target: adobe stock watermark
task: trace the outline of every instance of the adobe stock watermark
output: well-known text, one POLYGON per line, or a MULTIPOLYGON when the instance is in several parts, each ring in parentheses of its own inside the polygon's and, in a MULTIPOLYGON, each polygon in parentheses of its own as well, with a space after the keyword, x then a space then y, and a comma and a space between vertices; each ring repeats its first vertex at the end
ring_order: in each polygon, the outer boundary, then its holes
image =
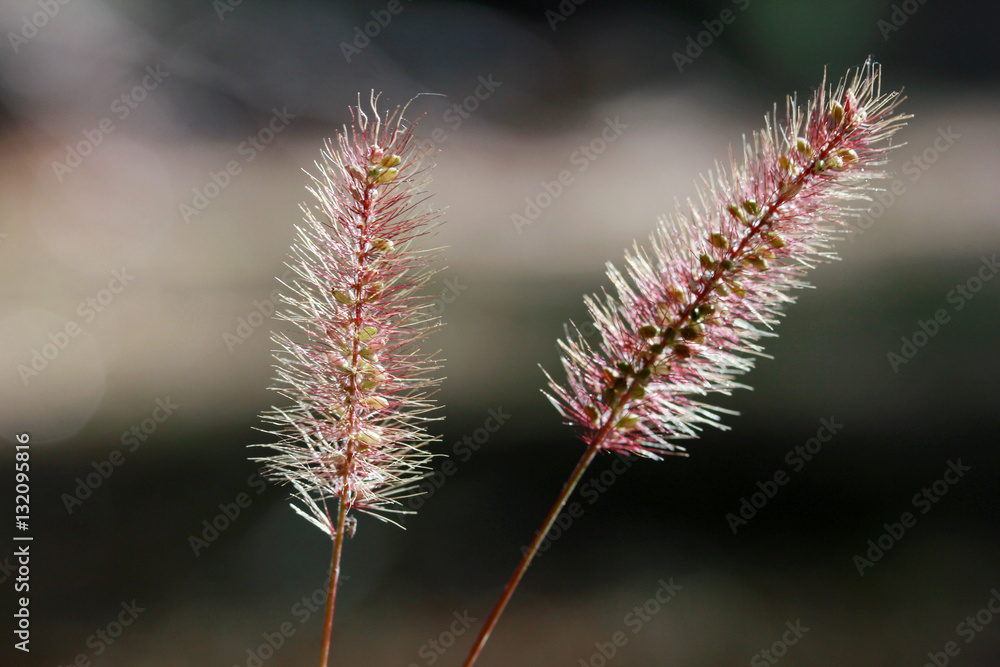
MULTIPOLYGON (((575 180, 573 169, 561 170, 554 181, 542 180, 539 193, 525 198, 525 206, 523 212, 511 213, 511 221, 518 234, 523 233, 524 229, 532 224, 540 217, 541 213, 552 205, 575 180)), ((569 164, 575 168, 577 174, 584 173, 598 157, 606 152, 610 144, 614 143, 629 126, 620 121, 620 116, 604 118, 604 127, 599 135, 586 144, 581 145, 569 155, 569 164)))
MULTIPOLYGON (((460 101, 453 104, 442 113, 441 120, 452 132, 457 131, 472 114, 479 110, 481 104, 490 98, 504 83, 493 79, 494 75, 491 73, 485 76, 481 75, 477 77, 478 84, 471 93, 460 101)), ((448 141, 449 137, 448 133, 443 127, 438 127, 430 132, 429 139, 415 139, 418 145, 429 153, 434 153, 440 146, 448 141)))
POLYGON ((124 448, 112 450, 108 456, 98 461, 91 461, 92 471, 76 478, 73 493, 62 493, 61 499, 69 515, 73 514, 74 510, 82 505, 126 460, 126 452, 131 455, 181 406, 172 402, 169 396, 163 399, 157 398, 154 402, 155 406, 150 415, 121 434, 119 440, 124 448))
MULTIPOLYGON (((93 632, 87 639, 85 645, 91 651, 78 653, 71 661, 67 663, 65 667, 90 667, 92 660, 98 658, 104 654, 110 646, 115 643, 146 609, 137 605, 137 601, 134 599, 130 601, 123 601, 120 605, 121 609, 113 620, 93 632)), ((64 667, 60 662, 59 667, 64 667)))
MULTIPOLYGON (((900 337, 901 344, 898 352, 890 350, 887 354, 887 360, 894 373, 898 373, 900 368, 914 359, 918 352, 928 344, 932 338, 938 334, 943 326, 951 321, 951 315, 946 308, 938 308, 930 319, 917 321, 917 327, 911 335, 900 337)), ((952 305, 952 311, 956 313, 962 310, 986 284, 994 278, 1000 270, 1000 265, 995 254, 990 257, 983 256, 978 270, 964 282, 958 284, 946 294, 946 302, 952 305)))
MULTIPOLYGON (((288 639, 294 636, 300 627, 305 625, 314 617, 323 615, 328 592, 326 586, 314 590, 311 594, 305 595, 292 605, 289 612, 293 620, 286 620, 277 625, 274 630, 261 633, 261 641, 258 645, 247 648, 245 658, 239 663, 234 663, 232 667, 261 667, 277 653, 286 643, 288 639), (292 621, 298 621, 298 625, 292 621)), ((341 575, 341 580, 347 579, 346 575, 341 575)))
MULTIPOLYGON (((69 320, 63 328, 48 334, 48 341, 30 351, 28 364, 18 364, 18 372, 24 385, 28 386, 31 380, 37 377, 47 369, 83 330, 77 321, 69 320)), ((111 271, 111 277, 106 286, 93 295, 82 300, 74 310, 86 325, 92 323, 136 277, 128 273, 127 267, 111 271)))
MULTIPOLYGON (((734 535, 763 509, 776 495, 780 487, 785 485, 791 480, 790 473, 783 469, 778 469, 771 477, 763 482, 757 481, 756 485, 758 490, 746 496, 741 497, 738 511, 726 514, 725 518, 734 535)), ((786 453, 784 460, 794 474, 800 472, 844 426, 836 422, 836 418, 832 416, 828 419, 822 418, 815 435, 786 453)))
POLYGON ((898 199, 907 193, 909 186, 906 181, 910 184, 916 184, 921 178, 962 135, 953 131, 951 125, 946 128, 937 127, 937 135, 930 146, 903 163, 901 171, 907 177, 905 182, 902 178, 894 179, 886 188, 876 191, 869 209, 847 224, 848 239, 851 243, 855 243, 855 237, 862 235, 875 224, 898 199))
MULTIPOLYGON (((900 515, 898 522, 883 524, 884 532, 876 538, 868 540, 867 545, 868 549, 863 554, 858 554, 853 557, 853 562, 860 576, 864 576, 866 572, 900 541, 908 529, 912 529, 917 524, 917 516, 908 511, 900 515)), ((955 461, 947 460, 947 467, 940 478, 911 497, 911 505, 922 515, 928 513, 972 467, 963 465, 960 458, 955 461)))
MULTIPOLYGON (((16 600, 16 610, 12 615, 15 627, 13 633, 17 640, 13 645, 16 649, 26 653, 30 653, 31 620, 31 609, 30 586, 31 572, 30 563, 31 555, 30 550, 31 542, 20 542, 13 555, 17 560, 18 565, 16 582, 14 586, 14 591, 21 594, 16 600)), ((18 520, 18 529, 25 530, 27 525, 18 520)), ((29 536, 17 536, 14 540, 30 540, 29 536)))
MULTIPOLYGON (((615 453, 610 467, 590 477, 579 486, 579 495, 586 500, 588 507, 596 504, 600 499, 634 463, 633 457, 618 453, 615 453)), ((576 500, 567 503, 557 516, 552 526, 541 542, 535 555, 536 559, 546 552, 557 541, 570 530, 576 520, 581 519, 585 511, 585 506, 576 500)), ((526 555, 531 545, 522 545, 521 550, 522 556, 526 555)))
POLYGON ((444 486, 448 480, 458 472, 458 465, 455 460, 466 464, 482 446, 511 419, 511 415, 504 412, 502 406, 487 409, 487 416, 482 425, 452 444, 452 455, 444 460, 439 469, 428 474, 419 484, 415 493, 406 498, 406 504, 409 510, 414 511, 418 510, 444 486))
POLYGON ((212 6, 219 20, 224 22, 227 14, 234 12, 243 2, 243 0, 213 0, 212 6))
POLYGON ((261 495, 267 489, 267 484, 256 472, 247 477, 247 485, 255 492, 253 496, 246 492, 239 492, 231 502, 218 503, 219 513, 201 522, 201 531, 197 534, 192 533, 188 537, 188 543, 192 550, 195 557, 197 557, 219 538, 220 534, 225 531, 239 518, 243 511, 251 506, 255 497, 261 495))
MULTIPOLYGON (((272 290, 263 300, 255 299, 251 302, 253 307, 246 315, 238 316, 233 329, 222 333, 222 340, 230 354, 235 353, 238 347, 247 341, 268 321, 274 316, 281 301, 281 287, 272 290)), ((430 302, 426 312, 435 316, 441 316, 449 305, 453 304, 465 291, 469 287, 459 282, 458 278, 445 278, 444 287, 430 302)), ((286 270, 279 278, 280 283, 285 284, 292 271, 286 270)))
POLYGON ((62 7, 69 4, 72 0, 36 0, 38 11, 22 18, 20 29, 16 32, 10 30, 7 34, 8 40, 15 54, 19 53, 20 48, 40 33, 59 13, 62 7))
MULTIPOLYGON (((706 49, 710 48, 717 38, 721 36, 726 26, 734 23, 738 15, 733 9, 725 8, 719 14, 718 18, 702 21, 705 29, 692 36, 688 36, 686 41, 687 45, 683 53, 674 50, 672 56, 679 73, 683 73, 685 67, 694 63, 694 61, 702 55, 706 49)), ((750 5, 750 0, 730 0, 743 13, 750 5)))
MULTIPOLYGON (((623 624, 631 633, 633 637, 641 632, 684 587, 679 584, 674 584, 672 577, 667 580, 661 579, 657 581, 658 587, 651 597, 636 606, 623 617, 623 624)), ((605 667, 618 653, 622 648, 628 645, 630 637, 623 628, 613 633, 607 642, 595 642, 595 651, 588 657, 579 659, 579 667, 605 667)))
POLYGON ((170 74, 159 64, 146 66, 146 74, 137 85, 114 99, 110 105, 111 115, 105 117, 96 123, 95 127, 82 130, 82 139, 73 144, 65 145, 66 154, 64 161, 53 160, 52 165, 53 171, 58 181, 62 182, 64 178, 82 164, 83 160, 92 154, 108 135, 115 131, 117 122, 126 120, 170 74))
MULTIPOLYGON (((955 633, 964 640, 964 644, 969 644, 990 625, 995 616, 1000 615, 1000 591, 993 587, 990 592, 990 596, 982 608, 975 613, 969 615, 955 627, 955 633)), ((928 660, 923 667, 945 667, 951 662, 951 658, 957 657, 961 651, 961 646, 953 640, 945 643, 941 651, 927 653, 928 660)))
POLYGON ((16 572, 16 569, 14 565, 11 561, 11 556, 9 555, 3 558, 0 562, 0 584, 3 584, 10 580, 16 572))
POLYGON ((903 25, 914 15, 927 0, 903 0, 903 2, 892 4, 889 19, 877 19, 876 24, 885 42, 887 42, 892 34, 900 30, 903 25))
MULTIPOLYGON (((231 354, 235 353, 237 347, 245 342, 274 315, 281 300, 281 287, 276 287, 262 300, 254 299, 252 302, 253 308, 246 316, 237 316, 235 328, 232 332, 227 331, 222 333, 222 340, 231 354)), ((289 268, 277 279, 281 285, 286 285, 291 273, 289 268)))
POLYGON ((444 287, 439 293, 431 302, 428 310, 431 315, 440 316, 444 313, 448 306, 454 303, 465 291, 469 287, 460 283, 458 278, 444 278, 444 287))
POLYGON ((466 633, 478 619, 470 615, 469 610, 461 612, 454 612, 447 628, 433 638, 421 645, 417 652, 418 656, 422 659, 422 663, 412 663, 407 667, 433 666, 455 643, 457 639, 466 633))
POLYGON ((219 197, 222 193, 243 170, 244 165, 251 163, 262 152, 276 140, 277 136, 283 132, 298 115, 288 111, 287 106, 272 109, 271 117, 265 125, 254 134, 249 135, 236 146, 236 153, 242 157, 242 161, 235 159, 230 160, 218 171, 210 170, 207 179, 203 184, 192 189, 192 196, 190 202, 181 202, 177 208, 186 224, 190 224, 192 220, 206 210, 210 203, 219 197))
POLYGON ((546 10, 544 14, 551 30, 555 31, 560 23, 567 21, 570 16, 575 13, 577 7, 583 4, 587 0, 561 0, 555 10, 546 10))
POLYGON ((348 64, 367 47, 389 26, 393 19, 401 13, 405 7, 400 0, 389 0, 383 9, 370 11, 372 20, 357 26, 353 30, 353 38, 351 42, 342 41, 339 46, 348 64))
POLYGON ((750 663, 752 667, 767 667, 775 664, 788 653, 789 648, 797 644, 810 629, 802 624, 801 618, 793 622, 788 620, 785 625, 786 629, 780 639, 776 640, 769 648, 763 649, 751 658, 750 663))

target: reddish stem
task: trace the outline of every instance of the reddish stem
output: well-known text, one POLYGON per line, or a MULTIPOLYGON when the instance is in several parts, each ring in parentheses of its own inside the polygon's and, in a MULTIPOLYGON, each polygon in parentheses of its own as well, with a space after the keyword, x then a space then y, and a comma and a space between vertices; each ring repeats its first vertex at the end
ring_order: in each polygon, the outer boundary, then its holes
MULTIPOLYGON (((462 666, 471 667, 476 661, 501 615, 562 509, 598 452, 606 436, 618 419, 620 413, 627 403, 631 390, 644 382, 636 376, 625 391, 616 401, 606 421, 596 433, 542 524, 540 529, 508 582, 462 666)), ((735 247, 728 252, 731 259, 738 259, 744 252, 751 239, 762 231, 782 204, 792 198, 777 192, 774 200, 768 203, 766 210, 735 247)), ((693 308, 702 304, 722 278, 723 270, 719 267, 704 284, 698 294, 671 325, 678 332, 692 312, 693 308)), ((825 158, 845 132, 842 127, 833 138, 828 140, 816 159, 798 174, 792 182, 804 186, 809 175, 813 174, 817 160, 825 158)), ((660 355, 653 354, 643 360, 643 366, 652 366, 660 355)))
MULTIPOLYGON (((321 649, 321 658, 320 667, 327 667, 332 635, 332 626, 337 588, 338 586, 347 514, 349 507, 349 477, 354 458, 354 439, 348 441, 342 476, 342 492, 340 497, 327 600, 323 643, 321 649)), ((359 300, 355 307, 353 323, 355 332, 360 332, 364 324, 363 317, 363 306, 360 299, 366 252, 360 245, 358 250, 359 276, 355 292, 359 300)), ((361 212, 362 222, 359 239, 367 238, 369 224, 372 214, 374 183, 366 182, 361 212)), ((359 336, 355 336, 353 342, 351 368, 357 368, 359 363, 361 347, 359 336)), ((354 434, 357 420, 356 405, 352 402, 347 414, 350 421, 350 432, 354 434)), ((352 374, 350 378, 350 396, 357 396, 359 389, 356 375, 352 374)))
POLYGON ((471 667, 476 661, 491 633, 533 559, 537 554, 541 544, 554 524, 560 512, 578 484, 580 480, 600 449, 600 444, 612 422, 610 421, 595 436, 594 440, 589 445, 567 481, 532 542, 504 589, 496 605, 492 611, 464 663, 462 667, 471 667))
POLYGON ((332 628, 336 593, 339 580, 340 567, 347 510, 347 503, 342 499, 340 503, 340 508, 338 514, 337 528, 334 541, 332 561, 326 608, 324 636, 322 646, 320 667, 327 667, 329 653, 331 644, 332 628))

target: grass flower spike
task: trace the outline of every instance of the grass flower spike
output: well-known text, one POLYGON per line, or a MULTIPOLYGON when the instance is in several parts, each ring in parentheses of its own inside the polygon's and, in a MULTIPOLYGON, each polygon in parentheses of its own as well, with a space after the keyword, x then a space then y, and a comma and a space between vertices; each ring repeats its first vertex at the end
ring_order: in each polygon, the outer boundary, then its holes
POLYGON ((679 209, 672 219, 661 221, 647 249, 636 246, 626 257, 624 270, 607 267, 615 293, 586 298, 586 305, 601 339, 594 347, 574 328, 560 344, 567 378, 564 384, 550 378, 550 397, 567 422, 575 427, 588 447, 500 599, 464 665, 472 665, 517 584, 575 486, 598 451, 616 451, 652 457, 684 451, 676 441, 694 437, 703 425, 719 425, 722 409, 702 402, 705 395, 741 388, 735 377, 752 369, 753 358, 762 354, 761 339, 772 334, 792 289, 806 286, 805 274, 818 263, 836 258, 831 244, 845 232, 845 219, 865 208, 889 146, 888 141, 909 116, 897 114, 900 94, 880 92, 880 66, 869 61, 834 87, 822 84, 804 110, 790 97, 783 124, 768 116, 764 130, 745 142, 741 157, 702 180, 698 202, 679 209))
POLYGON ((742 160, 733 159, 729 170, 720 169, 703 182, 698 203, 678 210, 674 218, 662 221, 647 250, 637 246, 626 257, 625 272, 609 265, 608 274, 617 295, 586 298, 587 308, 602 339, 594 349, 577 333, 560 342, 567 379, 565 385, 550 379, 552 399, 567 421, 579 429, 583 440, 604 450, 617 450, 651 456, 682 451, 675 441, 694 437, 702 424, 718 425, 720 409, 700 402, 700 397, 742 387, 734 377, 749 371, 762 349, 758 341, 771 334, 785 305, 794 301, 787 292, 807 285, 804 279, 809 268, 835 258, 831 244, 845 231, 844 223, 858 202, 868 201, 873 181, 885 176, 876 167, 882 163, 888 140, 906 118, 894 112, 901 99, 896 93, 881 95, 879 66, 867 62, 851 79, 830 90, 821 86, 804 112, 789 98, 786 123, 778 126, 768 117, 765 130, 744 144, 742 160))
POLYGON ((292 485, 299 513, 332 537, 334 544, 322 662, 325 666, 344 537, 353 534, 356 519, 349 514, 356 509, 386 520, 401 509, 400 499, 413 492, 430 456, 424 447, 434 440, 425 430, 438 365, 433 356, 420 352, 416 345, 438 321, 430 312, 432 303, 417 294, 429 279, 435 251, 418 249, 418 242, 434 228, 437 215, 425 207, 426 166, 422 162, 425 152, 413 142, 412 126, 404 125, 402 109, 381 117, 372 98, 370 116, 359 105, 352 109, 353 125, 326 145, 309 189, 319 203, 315 208, 304 206, 305 220, 292 247, 291 267, 295 274, 281 298, 286 308, 280 317, 295 326, 295 338, 278 333, 277 389, 292 405, 274 409, 262 416, 279 442, 264 446, 274 453, 261 459, 267 479, 292 485))

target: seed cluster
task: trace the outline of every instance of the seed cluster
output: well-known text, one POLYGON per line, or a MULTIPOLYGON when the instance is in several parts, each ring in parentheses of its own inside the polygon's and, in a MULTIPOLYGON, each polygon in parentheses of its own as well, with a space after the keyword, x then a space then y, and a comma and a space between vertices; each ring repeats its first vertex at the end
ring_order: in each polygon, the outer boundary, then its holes
POLYGON ((618 297, 587 298, 588 308, 602 339, 596 349, 578 333, 561 342, 568 379, 564 385, 550 380, 551 400, 588 442, 600 441, 602 447, 648 455, 679 451, 674 439, 693 437, 701 424, 718 424, 720 410, 691 398, 713 392, 727 393, 738 386, 733 376, 748 371, 762 348, 756 343, 774 327, 791 289, 804 286, 804 271, 835 256, 830 246, 850 209, 843 203, 864 198, 888 147, 883 143, 907 118, 893 113, 900 99, 896 94, 880 95, 878 66, 867 63, 848 84, 845 79, 835 88, 820 88, 803 113, 790 99, 788 119, 780 129, 771 125, 744 146, 744 161, 704 182, 700 207, 692 204, 671 220, 663 220, 648 249, 626 255, 626 273, 608 268, 618 297))
POLYGON ((436 214, 423 208, 422 151, 413 143, 412 126, 404 128, 399 111, 391 116, 368 118, 358 106, 353 127, 326 146, 309 190, 316 196, 318 207, 304 207, 305 221, 291 250, 296 278, 282 298, 288 309, 279 316, 297 327, 299 337, 278 333, 278 391, 292 402, 290 407, 273 409, 263 417, 280 441, 264 446, 277 452, 262 458, 268 478, 292 485, 305 517, 333 536, 336 530, 336 513, 327 506, 329 500, 385 518, 385 513, 401 511, 398 495, 408 493, 423 475, 429 455, 424 447, 435 440, 424 429, 430 408, 429 393, 438 380, 432 376, 438 362, 415 346, 437 322, 428 312, 430 304, 416 293, 432 275, 429 267, 435 253, 419 250, 414 243, 434 228, 436 214))

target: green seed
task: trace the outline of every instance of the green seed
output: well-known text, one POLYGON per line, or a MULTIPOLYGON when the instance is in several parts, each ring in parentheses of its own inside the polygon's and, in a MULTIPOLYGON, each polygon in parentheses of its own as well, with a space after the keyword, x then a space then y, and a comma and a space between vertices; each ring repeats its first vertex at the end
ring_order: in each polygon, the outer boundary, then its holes
POLYGON ((384 156, 380 162, 381 166, 388 168, 395 167, 401 162, 401 156, 394 154, 384 156))
POLYGON ((782 248, 786 246, 785 240, 778 234, 774 232, 765 232, 763 236, 770 246, 774 248, 782 248))
POLYGON ((381 410, 388 407, 388 400, 381 396, 371 396, 364 398, 361 402, 362 404, 372 410, 381 410))
POLYGON ((843 161, 848 163, 856 161, 858 157, 857 153, 852 149, 839 149, 838 154, 842 159, 843 161))
POLYGON ((363 342, 369 340, 378 334, 378 330, 376 327, 368 325, 363 327, 359 332, 358 339, 363 342))
POLYGON ((703 328, 698 324, 693 324, 684 327, 681 331, 681 335, 685 340, 694 341, 700 340, 703 336, 703 328))
POLYGON ((646 390, 641 384, 636 384, 629 390, 628 394, 629 398, 638 400, 644 398, 646 394, 646 390))
POLYGON ((639 424, 639 417, 632 414, 626 414, 618 420, 615 426, 616 429, 627 431, 632 429, 639 424))
POLYGON ((378 238, 373 241, 373 247, 377 250, 384 252, 390 252, 394 249, 394 245, 392 241, 387 239, 378 238))
POLYGON ((640 328, 638 332, 640 336, 646 339, 653 338, 658 332, 657 326, 652 325, 645 325, 640 328))
POLYGON ((710 304, 702 304, 702 305, 694 307, 691 312, 691 318, 693 322, 700 322, 715 312, 715 308, 710 304))
POLYGON ((799 193, 803 187, 803 183, 799 181, 791 181, 782 186, 781 191, 781 196, 786 199, 793 197, 799 193))
POLYGON ((374 431, 367 429, 362 429, 357 435, 357 441, 360 443, 371 446, 377 445, 381 439, 379 434, 374 431))
POLYGON ((842 105, 836 101, 831 102, 831 116, 837 126, 842 123, 844 116, 844 109, 842 105))
POLYGON ((377 179, 377 183, 388 183, 392 181, 398 174, 398 170, 395 168, 386 168, 377 179))
POLYGON ((724 236, 720 233, 716 232, 711 234, 710 239, 713 246, 720 249, 725 250, 729 248, 730 246, 729 240, 724 236))

